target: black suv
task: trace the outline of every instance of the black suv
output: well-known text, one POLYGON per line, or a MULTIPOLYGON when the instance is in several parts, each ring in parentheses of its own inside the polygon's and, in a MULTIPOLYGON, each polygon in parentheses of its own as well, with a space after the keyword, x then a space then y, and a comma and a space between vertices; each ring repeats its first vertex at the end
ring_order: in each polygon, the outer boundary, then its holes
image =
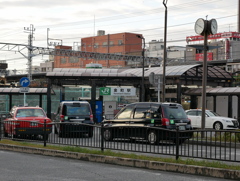
POLYGON ((176 143, 177 140, 176 135, 176 128, 180 129, 179 134, 179 144, 183 143, 187 139, 192 138, 193 132, 185 130, 192 130, 191 123, 186 114, 181 104, 173 103, 167 103, 145 102, 140 102, 138 103, 132 103, 121 109, 114 119, 110 120, 103 120, 104 128, 103 135, 105 140, 109 141, 115 138, 140 139, 146 140, 151 144, 158 144, 160 140, 171 140, 176 143))
POLYGON ((74 133, 88 134, 88 138, 93 136, 93 127, 92 125, 94 124, 93 120, 93 116, 90 104, 86 101, 62 101, 59 106, 55 117, 53 120, 55 123, 55 133, 59 134, 60 138, 61 137, 74 133))

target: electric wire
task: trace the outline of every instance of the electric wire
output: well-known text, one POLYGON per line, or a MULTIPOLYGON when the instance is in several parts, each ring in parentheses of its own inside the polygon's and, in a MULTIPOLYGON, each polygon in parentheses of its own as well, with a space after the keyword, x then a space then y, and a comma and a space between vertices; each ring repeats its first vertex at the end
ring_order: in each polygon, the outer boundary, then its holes
MULTIPOLYGON (((144 11, 145 12, 135 12, 123 15, 120 15, 111 17, 101 18, 95 21, 102 22, 107 22, 120 19, 129 18, 129 16, 133 17, 137 17, 141 16, 150 15, 158 13, 161 13, 165 10, 162 8, 156 8, 156 9, 144 11)), ((169 10, 179 9, 184 8, 182 9, 191 7, 198 6, 215 2, 217 2, 217 0, 211 0, 213 1, 205 0, 201 1, 194 1, 190 4, 188 3, 184 3, 173 6, 169 6, 169 10)), ((132 32, 138 32, 136 33, 143 32, 149 32, 151 31, 163 29, 163 27, 159 27, 157 28, 147 29, 131 31, 132 32)), ((65 26, 69 25, 84 24, 84 21, 80 21, 78 22, 77 22, 54 25, 53 26, 57 27, 65 26)), ((193 23, 194 22, 189 22, 191 23, 180 24, 169 26, 168 28, 172 29, 171 28, 180 26, 189 25, 193 23)), ((166 41, 169 42, 176 42, 185 41, 185 39, 175 39, 177 40, 166 41)), ((232 16, 221 17, 215 19, 220 19, 232 17, 236 16, 237 15, 230 15, 232 16)), ((82 37, 74 37, 70 38, 63 38, 65 39, 69 39, 80 38, 82 37)), ((8 35, 2 35, 5 36, 11 36, 15 33, 11 33, 8 35)), ((148 37, 153 37, 156 35, 145 35, 148 37)), ((40 26, 39 28, 49 27, 48 25, 46 26, 40 26)), ((85 23, 88 24, 90 23, 88 19, 85 23)), ((170 34, 167 36, 171 36, 174 34, 170 34)))

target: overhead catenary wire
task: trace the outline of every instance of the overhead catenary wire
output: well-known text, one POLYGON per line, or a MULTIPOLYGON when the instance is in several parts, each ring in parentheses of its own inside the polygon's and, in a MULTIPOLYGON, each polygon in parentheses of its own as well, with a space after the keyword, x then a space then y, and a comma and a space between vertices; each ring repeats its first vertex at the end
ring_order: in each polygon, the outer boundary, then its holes
MULTIPOLYGON (((128 13, 126 14, 121 14, 114 16, 105 17, 96 19, 96 23, 108 23, 108 25, 103 25, 106 26, 112 27, 111 26, 128 24, 138 22, 135 18, 140 17, 144 17, 148 15, 152 15, 159 14, 163 13, 163 8, 156 8, 154 9, 150 9, 145 11, 128 13), (111 22, 117 20, 126 19, 127 17, 128 22, 113 23, 111 22)), ((67 40, 66 43, 69 44, 73 44, 69 40, 73 40, 77 38, 84 38, 82 36, 65 37, 65 34, 61 34, 59 30, 62 28, 66 30, 69 29, 73 29, 72 26, 81 25, 81 26, 78 30, 83 30, 89 28, 82 25, 88 25, 91 27, 93 26, 89 20, 82 21, 74 22, 58 24, 53 24, 52 28, 53 27, 58 37, 60 34, 61 38, 67 40)), ((191 35, 193 29, 186 31, 178 31, 178 37, 176 31, 171 31, 172 28, 176 28, 190 25, 195 22, 187 22, 183 24, 181 23, 171 25, 168 27, 169 31, 168 36, 170 36, 168 43, 181 42, 185 42, 185 37, 181 37, 180 34, 191 35), (174 35, 177 38, 173 38, 174 35)), ((131 32, 144 34, 144 37, 151 39, 161 39, 161 33, 157 34, 154 31, 164 30, 162 26, 154 28, 144 28, 146 27, 135 29, 129 29, 128 32, 131 32)), ((173 10, 188 9, 192 7, 200 7, 198 6, 214 3, 219 1, 215 0, 204 0, 202 1, 193 1, 190 3, 180 3, 173 6, 169 6, 169 11, 173 10)), ((43 38, 46 33, 41 34, 49 25, 44 25, 42 26, 37 26, 37 34, 40 34, 42 38, 36 39, 34 43, 39 44, 43 44, 41 43, 47 40, 43 38)), ((217 19, 230 18, 236 16, 238 14, 230 16, 222 17, 214 17, 217 19)), ((0 36, 6 37, 14 35, 14 31, 8 34, 3 34, 0 36)), ((224 27, 229 27, 229 24, 234 24, 234 22, 228 22, 224 24, 224 27)), ((176 15, 187 15, 187 11, 185 14, 181 12, 176 15)), ((144 20, 143 18, 142 22, 148 22, 151 18, 144 20)), ((163 19, 160 17, 155 19, 157 21, 163 19)), ((22 29, 24 27, 21 27, 21 31, 22 29)), ((158 24, 161 25, 163 24, 158 24)), ((15 33, 18 34, 20 33, 15 33)))

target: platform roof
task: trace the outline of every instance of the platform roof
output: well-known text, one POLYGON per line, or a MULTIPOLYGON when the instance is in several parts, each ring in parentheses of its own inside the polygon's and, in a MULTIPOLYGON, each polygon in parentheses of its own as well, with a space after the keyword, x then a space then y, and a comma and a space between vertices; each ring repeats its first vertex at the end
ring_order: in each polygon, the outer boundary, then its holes
MULTIPOLYGON (((15 87, 13 88, 0 88, 0 94, 23 94, 21 93, 20 92, 20 88, 15 87)), ((43 94, 41 95, 46 94, 47 94, 47 88, 29 88, 29 93, 26 94, 31 95, 36 95, 36 94, 38 95, 43 94)), ((55 93, 52 89, 51 94, 55 94, 55 93)))
MULTIPOLYGON (((99 69, 67 68, 56 68, 52 71, 54 72, 49 72, 45 75, 48 77, 61 76, 67 76, 65 77, 72 76, 93 77, 97 76, 104 77, 141 77, 142 75, 142 68, 133 68, 105 69, 99 69)), ((170 66, 166 66, 166 77, 181 76, 187 73, 188 76, 197 76, 198 73, 202 74, 203 70, 202 69, 202 65, 198 64, 193 64, 195 65, 190 65, 170 66)), ((221 68, 216 66, 209 66, 208 69, 208 77, 229 78, 231 79, 232 77, 230 74, 221 68)), ((151 72, 153 72, 156 74, 163 74, 163 67, 151 67, 147 68, 144 68, 145 72, 144 77, 148 77, 151 72)))
MULTIPOLYGON (((206 91, 206 95, 211 96, 215 95, 219 96, 236 95, 240 95, 240 87, 221 87, 217 88, 207 88, 206 91)), ((183 93, 185 95, 194 95, 198 96, 202 95, 202 88, 197 88, 193 89, 193 88, 188 90, 183 93)))
MULTIPOLYGON (((76 68, 56 68, 51 72, 46 73, 46 77, 52 79, 54 84, 64 85, 69 84, 89 84, 92 82, 89 80, 95 80, 98 84, 107 85, 131 85, 131 84, 135 86, 141 82, 143 68, 134 68, 104 69, 98 69, 76 68)), ((170 66, 166 66, 166 84, 175 84, 176 80, 180 80, 182 85, 202 85, 203 69, 201 64, 192 64, 190 65, 170 66)), ((208 84, 211 86, 230 86, 230 83, 234 81, 234 80, 231 74, 219 67, 215 66, 208 66, 207 76, 208 78, 208 84)), ((150 84, 148 78, 151 72, 158 74, 163 74, 163 67, 145 67, 144 69, 145 85, 150 84)))

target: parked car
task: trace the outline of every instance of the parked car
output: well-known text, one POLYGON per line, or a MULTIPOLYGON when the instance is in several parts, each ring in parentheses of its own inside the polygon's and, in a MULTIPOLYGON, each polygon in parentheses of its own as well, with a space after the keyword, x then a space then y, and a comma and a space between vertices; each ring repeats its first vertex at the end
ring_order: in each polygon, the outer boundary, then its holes
POLYGON ((31 137, 35 137, 35 138, 40 135, 42 136, 46 135, 45 139, 48 139, 48 135, 52 132, 52 123, 51 119, 47 117, 45 111, 40 107, 22 107, 14 106, 10 111, 8 116, 7 117, 4 121, 4 133, 5 137, 11 135, 14 137, 19 137, 19 136, 24 138, 31 137), (46 123, 46 131, 44 128, 44 123, 46 123))
MULTIPOLYGON (((216 113, 216 112, 209 110, 205 110, 205 116, 206 114, 205 123, 205 128, 209 128, 217 130, 226 129, 238 129, 239 125, 238 121, 235 119, 227 117, 223 117, 216 113)), ((186 113, 189 119, 191 119, 191 123, 193 128, 201 128, 202 122, 202 110, 200 109, 189 109, 191 110, 186 110, 186 113)))
POLYGON ((184 130, 190 130, 192 129, 190 121, 187 116, 181 104, 173 103, 167 103, 145 102, 139 102, 130 104, 123 108, 121 110, 112 120, 103 120, 104 127, 103 136, 105 140, 110 141, 116 138, 138 139, 142 139, 147 140, 151 144, 158 144, 160 140, 171 140, 176 142, 176 133, 175 131, 177 127, 183 132, 179 134, 179 143, 183 143, 187 139, 192 138, 193 132, 184 130), (171 129, 174 132, 170 132, 171 129))
POLYGON ((93 116, 90 104, 86 101, 62 101, 59 105, 54 121, 55 125, 55 133, 59 135, 60 137, 64 137, 70 134, 75 134, 73 133, 80 134, 87 134, 89 138, 93 136, 93 126, 94 122, 93 120, 93 116))

